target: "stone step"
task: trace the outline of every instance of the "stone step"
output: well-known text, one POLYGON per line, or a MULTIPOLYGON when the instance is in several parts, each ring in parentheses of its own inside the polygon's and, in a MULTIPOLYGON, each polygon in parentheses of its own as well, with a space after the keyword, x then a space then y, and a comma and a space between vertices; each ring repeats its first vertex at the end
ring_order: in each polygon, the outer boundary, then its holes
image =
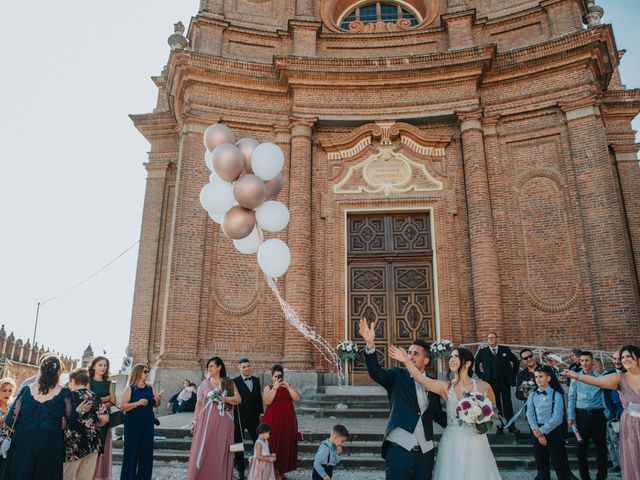
POLYGON ((382 408, 354 408, 344 409, 328 408, 324 409, 320 408, 298 407, 297 411, 302 414, 311 416, 315 418, 387 418, 389 414, 388 407, 382 408))
POLYGON ((304 399, 305 401, 309 400, 326 401, 336 403, 344 403, 348 404, 352 402, 385 402, 388 406, 388 397, 385 395, 345 395, 323 394, 316 394, 312 396, 304 399))
POLYGON ((364 409, 368 408, 381 409, 387 409, 388 412, 389 404, 386 398, 382 400, 356 401, 343 399, 337 400, 314 399, 308 400, 303 400, 296 405, 296 409, 299 409, 303 407, 307 408, 328 409, 335 408, 339 405, 346 405, 350 409, 364 409))

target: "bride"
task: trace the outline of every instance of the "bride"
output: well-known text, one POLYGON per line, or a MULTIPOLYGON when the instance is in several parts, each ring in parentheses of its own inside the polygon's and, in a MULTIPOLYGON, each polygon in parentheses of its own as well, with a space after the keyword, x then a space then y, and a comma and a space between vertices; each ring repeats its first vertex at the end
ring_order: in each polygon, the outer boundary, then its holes
POLYGON ((465 348, 459 348, 453 351, 449 360, 449 367, 455 378, 450 383, 425 377, 414 365, 404 349, 390 346, 390 356, 398 361, 403 362, 415 380, 427 390, 439 395, 446 400, 447 424, 438 447, 437 458, 433 478, 437 480, 480 478, 484 480, 497 480, 501 478, 486 435, 478 433, 475 426, 467 424, 459 425, 455 412, 457 404, 464 392, 484 394, 495 405, 495 396, 489 384, 473 379, 473 354, 465 348))

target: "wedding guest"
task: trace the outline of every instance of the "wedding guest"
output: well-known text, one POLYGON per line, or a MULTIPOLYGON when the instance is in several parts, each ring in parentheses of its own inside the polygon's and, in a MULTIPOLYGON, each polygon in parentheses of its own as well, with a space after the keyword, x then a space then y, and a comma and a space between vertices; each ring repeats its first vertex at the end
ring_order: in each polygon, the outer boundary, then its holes
POLYGON ((640 347, 629 345, 620 348, 621 365, 626 372, 598 377, 584 373, 580 375, 568 370, 563 371, 563 375, 568 376, 581 384, 591 385, 602 388, 618 391, 624 410, 620 418, 620 459, 622 474, 622 480, 636 480, 640 478, 640 460, 638 454, 640 450, 640 347))
MULTIPOLYGON (((569 358, 570 363, 569 368, 570 371, 578 372, 581 370, 580 361, 580 357, 582 353, 582 350, 577 348, 573 348, 570 353, 569 358)), ((566 386, 570 386, 571 379, 567 378, 566 381, 566 386)))
POLYGON ((100 435, 100 427, 109 422, 109 414, 107 409, 96 395, 88 389, 90 378, 87 369, 78 368, 69 373, 69 387, 72 392, 72 399, 73 407, 77 408, 84 403, 86 407, 78 411, 79 416, 77 420, 69 425, 65 431, 65 439, 66 453, 63 474, 64 480, 90 480, 94 478, 101 440, 100 435))
POLYGON ((147 383, 149 372, 148 365, 138 364, 132 367, 128 382, 121 395, 120 407, 124 415, 124 437, 123 456, 120 480, 151 480, 152 476, 153 462, 154 423, 155 419, 153 408, 161 405, 161 398, 152 386, 147 383))
POLYGON ((272 430, 269 440, 270 452, 276 454, 275 468, 276 472, 276 478, 286 480, 285 474, 297 468, 298 442, 298 423, 294 405, 301 397, 294 387, 284 380, 284 368, 276 363, 271 370, 273 383, 265 387, 263 394, 263 400, 266 407, 263 422, 269 424, 272 430))
MULTIPOLYGON (((4 424, 4 420, 9 411, 12 400, 12 396, 16 389, 16 385, 13 379, 9 377, 0 379, 0 445, 9 435, 9 429, 3 428, 4 424)), ((0 466, 4 460, 4 457, 0 455, 0 466)))
POLYGON ((532 350, 525 348, 520 351, 520 357, 523 367, 518 374, 516 378, 516 398, 522 401, 526 401, 528 397, 528 392, 520 388, 520 387, 524 382, 529 381, 535 382, 535 372, 541 365, 536 359, 532 351, 532 350))
MULTIPOLYGON (((88 371, 90 378, 89 389, 101 400, 107 411, 116 405, 115 385, 110 381, 110 362, 105 356, 98 356, 93 359, 88 367, 88 371)), ((100 426, 100 444, 95 476, 95 480, 112 480, 112 436, 108 424, 100 426)))
MULTIPOLYGON (((575 424, 582 440, 578 445, 578 457, 581 480, 590 480, 588 461, 588 449, 590 442, 593 442, 596 452, 597 473, 596 480, 603 480, 607 478, 606 424, 606 420, 604 412, 604 401, 601 388, 574 380, 570 384, 569 394, 568 423, 570 428, 575 424)), ((598 378, 602 376, 593 370, 593 354, 588 351, 581 351, 580 362, 581 371, 577 373, 578 379, 584 375, 598 378)), ((576 372, 571 371, 575 376, 576 372)))
POLYGON ((167 408, 170 409, 172 414, 187 412, 193 412, 195 409, 195 405, 197 401, 197 392, 193 383, 188 379, 184 379, 182 389, 171 397, 171 398, 167 404, 167 408))
MULTIPOLYGON (((621 472, 619 452, 619 438, 620 418, 624 410, 618 391, 614 390, 604 389, 603 393, 607 416, 607 447, 613 466, 609 471, 613 473, 621 472)), ((604 372, 604 375, 619 374, 624 372, 619 351, 613 351, 612 356, 614 367, 604 372)))
POLYGON ((255 443, 254 454, 250 463, 250 468, 247 480, 275 480, 274 462, 276 458, 275 454, 270 453, 268 441, 271 430, 268 424, 262 423, 256 429, 257 439, 255 443))
POLYGON ((241 402, 241 398, 231 378, 227 377, 225 364, 220 357, 214 356, 206 363, 207 377, 200 385, 197 392, 197 401, 194 414, 193 439, 190 452, 187 476, 188 480, 231 480, 233 473, 233 455, 229 449, 233 442, 234 428, 233 407, 241 402))
MULTIPOLYGON (((520 361, 507 346, 498 344, 498 335, 494 332, 490 332, 487 338, 488 346, 479 350, 475 359, 475 367, 479 377, 483 380, 489 383, 496 397, 497 409, 506 421, 510 420, 514 415, 511 397, 511 387, 516 385, 516 376, 519 369, 520 361)), ((518 430, 513 423, 509 428, 509 432, 518 434, 518 430)), ((498 426, 497 433, 503 433, 503 428, 498 426)))
POLYGON ((526 416, 532 432, 532 440, 538 473, 537 480, 550 480, 550 459, 556 473, 558 480, 572 480, 576 478, 570 470, 562 433, 560 426, 563 422, 563 413, 564 409, 562 388, 551 367, 541 365, 536 368, 534 376, 537 387, 528 397, 527 402, 526 416))
POLYGON ((594 358, 593 369, 596 372, 602 375, 604 372, 604 366, 601 360, 596 358, 594 358))
MULTIPOLYGON (((234 442, 243 442, 246 430, 248 433, 254 445, 258 435, 256 430, 260 422, 260 416, 263 412, 262 391, 259 379, 252 375, 252 369, 250 360, 244 357, 239 360, 240 375, 234 379, 235 386, 241 397, 241 402, 237 408, 234 417, 235 428, 234 429, 234 442)), ((235 463, 239 473, 239 479, 243 480, 245 469, 244 452, 237 452, 235 455, 235 463)))
POLYGON ((322 442, 319 447, 315 456, 313 466, 312 480, 331 480, 335 468, 342 459, 341 455, 344 443, 348 440, 349 432, 343 425, 338 424, 333 426, 330 437, 322 442))
MULTIPOLYGON (((42 357, 36 381, 19 392, 6 417, 4 426, 11 431, 11 447, 0 469, 0 480, 62 480, 65 451, 63 429, 77 417, 77 412, 73 409, 71 391, 58 384, 63 367, 59 356, 50 354, 42 357)), ((79 404, 78 409, 83 410, 86 404, 79 404)))

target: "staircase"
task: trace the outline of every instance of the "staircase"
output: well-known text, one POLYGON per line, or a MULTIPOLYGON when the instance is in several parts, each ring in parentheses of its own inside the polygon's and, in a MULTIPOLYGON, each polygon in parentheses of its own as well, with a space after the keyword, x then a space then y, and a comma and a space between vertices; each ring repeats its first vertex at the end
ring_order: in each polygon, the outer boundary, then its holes
MULTIPOLYGON (((300 430, 303 434, 303 439, 299 444, 299 468, 308 469, 312 467, 314 456, 320 442, 328 437, 332 424, 343 423, 351 433, 344 450, 344 460, 341 464, 341 469, 350 470, 362 469, 384 471, 384 460, 379 456, 388 413, 388 405, 387 396, 380 387, 351 387, 341 390, 334 387, 327 387, 309 399, 305 399, 296 404, 300 430)), ((500 470, 536 470, 530 438, 526 425, 521 421, 517 427, 524 433, 498 435, 494 433, 488 434, 489 441, 500 470)), ((160 418, 162 424, 156 431, 154 457, 156 461, 174 461, 188 462, 191 436, 189 431, 179 427, 187 424, 192 417, 188 414, 179 414, 160 418)), ((120 462, 122 455, 122 439, 114 441, 113 457, 115 462, 120 462)), ((572 468, 577 469, 577 448, 573 445, 567 448, 572 468)), ((435 425, 436 442, 440 440, 442 428, 435 425)), ((117 434, 122 435, 122 427, 118 428, 117 434)), ((247 443, 247 449, 251 450, 251 444, 247 443)))

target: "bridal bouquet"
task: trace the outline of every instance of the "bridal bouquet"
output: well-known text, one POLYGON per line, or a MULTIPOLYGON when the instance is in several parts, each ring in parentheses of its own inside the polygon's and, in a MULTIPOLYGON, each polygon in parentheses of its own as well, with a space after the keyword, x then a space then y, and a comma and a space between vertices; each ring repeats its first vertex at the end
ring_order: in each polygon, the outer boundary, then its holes
POLYGON ((441 357, 444 358, 449 358, 454 346, 452 341, 448 340, 439 340, 439 341, 432 343, 430 347, 431 355, 434 361, 441 357))
POLYGON ((456 417, 460 426, 467 424, 475 426, 479 434, 485 434, 491 427, 493 422, 492 417, 494 412, 492 402, 484 395, 478 392, 470 393, 465 391, 461 400, 457 403, 456 410, 456 417))
POLYGON ((356 343, 350 340, 345 340, 338 344, 336 348, 338 352, 338 356, 341 361, 343 361, 355 359, 358 351, 358 348, 356 343))
POLYGON ((217 408, 220 415, 224 415, 224 406, 223 399, 226 393, 226 392, 221 389, 214 389, 207 394, 207 399, 217 408))
POLYGON ((534 390, 537 386, 535 382, 531 380, 527 380, 529 381, 524 381, 518 386, 518 390, 522 391, 523 393, 527 394, 534 390))

